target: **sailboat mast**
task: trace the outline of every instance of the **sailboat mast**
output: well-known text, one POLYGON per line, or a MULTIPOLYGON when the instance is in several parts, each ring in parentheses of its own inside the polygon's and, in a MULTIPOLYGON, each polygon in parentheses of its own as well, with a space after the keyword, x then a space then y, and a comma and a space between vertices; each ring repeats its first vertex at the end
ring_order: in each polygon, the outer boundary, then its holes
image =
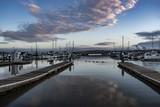
POLYGON ((54 39, 52 39, 52 51, 54 54, 54 39))
POLYGON ((122 51, 124 51, 124 36, 122 36, 122 51))
POLYGON ((37 47, 37 41, 36 43, 36 61, 38 56, 37 47))
POLYGON ((152 52, 153 50, 153 34, 152 36, 152 52))
POLYGON ((56 51, 57 48, 57 37, 55 37, 55 53, 57 50, 56 51))

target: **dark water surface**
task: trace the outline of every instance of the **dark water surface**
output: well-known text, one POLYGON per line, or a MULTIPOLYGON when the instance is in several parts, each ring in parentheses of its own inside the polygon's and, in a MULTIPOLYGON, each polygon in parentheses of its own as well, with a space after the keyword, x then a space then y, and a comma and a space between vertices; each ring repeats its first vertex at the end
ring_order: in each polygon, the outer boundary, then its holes
POLYGON ((145 84, 143 82, 128 74, 121 69, 117 67, 117 61, 106 57, 101 58, 91 57, 84 57, 74 61, 74 66, 73 66, 58 74, 52 76, 47 79, 43 80, 39 83, 33 85, 11 94, 0 98, 0 106, 17 107, 49 107, 47 106, 54 107, 160 107, 160 96, 157 91, 145 84), (104 60, 104 63, 100 62, 104 60))

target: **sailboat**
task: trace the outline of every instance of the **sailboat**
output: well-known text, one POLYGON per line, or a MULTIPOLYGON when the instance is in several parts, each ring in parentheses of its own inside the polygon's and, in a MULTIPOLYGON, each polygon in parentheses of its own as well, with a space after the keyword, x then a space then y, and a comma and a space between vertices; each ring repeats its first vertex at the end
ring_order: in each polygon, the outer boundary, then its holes
POLYGON ((144 55, 144 60, 147 61, 158 61, 159 60, 160 62, 160 54, 156 51, 152 51, 150 52, 146 52, 144 55))
POLYGON ((160 61, 160 54, 156 51, 153 50, 153 35, 152 37, 152 51, 144 53, 143 59, 146 61, 160 61))
POLYGON ((48 58, 47 61, 49 62, 53 62, 54 60, 54 40, 52 40, 52 50, 51 54, 49 54, 47 58, 48 58))

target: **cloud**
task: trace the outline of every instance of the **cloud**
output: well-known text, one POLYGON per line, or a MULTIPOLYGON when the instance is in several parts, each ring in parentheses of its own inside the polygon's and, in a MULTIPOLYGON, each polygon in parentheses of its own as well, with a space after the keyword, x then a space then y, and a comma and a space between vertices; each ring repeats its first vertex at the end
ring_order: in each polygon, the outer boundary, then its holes
POLYGON ((37 33, 36 35, 35 30, 37 32, 41 32, 40 29, 41 28, 35 28, 34 26, 34 29, 30 29, 31 28, 33 27, 28 27, 28 29, 29 29, 31 30, 23 31, 16 31, 18 32, 11 31, 7 31, 0 34, 4 37, 4 40, 9 41, 17 40, 22 41, 33 42, 38 41, 36 42, 41 42, 48 41, 52 39, 52 36, 48 35, 41 35, 41 33, 37 33))
POLYGON ((0 28, 0 33, 1 35, 2 31, 0 28))
POLYGON ((29 29, 31 30, 23 31, 18 31, 16 32, 12 31, 8 31, 1 33, 2 36, 6 35, 5 36, 4 40, 6 41, 10 41, 13 42, 13 40, 16 40, 30 42, 44 42, 48 41, 55 40, 55 38, 58 40, 66 40, 65 38, 61 38, 53 36, 50 34, 41 34, 41 33, 43 29, 39 28, 37 24, 37 27, 35 30, 35 25, 33 30, 31 25, 29 26, 27 26, 29 27, 25 29, 29 29), (36 34, 35 32, 40 32, 36 34))
POLYGON ((104 46, 113 45, 115 43, 113 42, 103 42, 99 43, 95 44, 95 45, 104 46))
POLYGON ((86 0, 83 2, 77 2, 76 5, 69 6, 62 9, 53 10, 45 11, 47 10, 42 10, 39 6, 32 2, 33 3, 27 3, 25 4, 31 14, 37 18, 37 23, 27 24, 22 25, 19 31, 14 32, 12 31, 7 31, 2 33, 1 36, 8 39, 5 40, 18 40, 30 42, 37 41, 47 41, 51 39, 53 37, 50 37, 52 35, 63 34, 92 30, 98 28, 104 27, 108 27, 114 25, 117 21, 116 16, 124 11, 134 7, 137 1, 138 0, 86 0), (47 36, 45 35, 51 35, 47 36))
POLYGON ((54 39, 58 40, 66 40, 68 39, 64 38, 55 37, 51 39, 56 40, 54 39))
POLYGON ((40 15, 40 7, 34 3, 25 3, 25 7, 26 5, 27 7, 30 12, 31 13, 36 16, 39 15, 40 15))
POLYGON ((0 44, 8 44, 8 42, 0 42, 0 44))
POLYGON ((79 45, 79 48, 85 48, 90 47, 90 45, 79 45))
POLYGON ((142 32, 134 33, 140 37, 143 37, 145 39, 149 39, 149 40, 153 38, 151 37, 155 38, 159 36, 160 36, 160 31, 158 29, 157 31, 149 32, 142 32))
POLYGON ((130 9, 134 7, 134 6, 138 0, 129 0, 125 5, 126 9, 130 9))
POLYGON ((148 49, 152 49, 152 44, 153 46, 153 48, 156 49, 160 49, 160 41, 152 41, 154 42, 150 41, 146 41, 148 42, 141 42, 136 45, 144 47, 148 49))

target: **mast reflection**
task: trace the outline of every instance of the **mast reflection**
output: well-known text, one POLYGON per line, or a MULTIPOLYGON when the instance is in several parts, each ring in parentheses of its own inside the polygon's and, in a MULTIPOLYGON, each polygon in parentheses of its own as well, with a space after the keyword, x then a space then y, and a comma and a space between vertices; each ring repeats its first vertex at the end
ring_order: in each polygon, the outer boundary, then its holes
POLYGON ((23 69, 23 65, 13 65, 9 66, 9 72, 11 72, 11 75, 17 75, 19 72, 20 71, 23 69))

